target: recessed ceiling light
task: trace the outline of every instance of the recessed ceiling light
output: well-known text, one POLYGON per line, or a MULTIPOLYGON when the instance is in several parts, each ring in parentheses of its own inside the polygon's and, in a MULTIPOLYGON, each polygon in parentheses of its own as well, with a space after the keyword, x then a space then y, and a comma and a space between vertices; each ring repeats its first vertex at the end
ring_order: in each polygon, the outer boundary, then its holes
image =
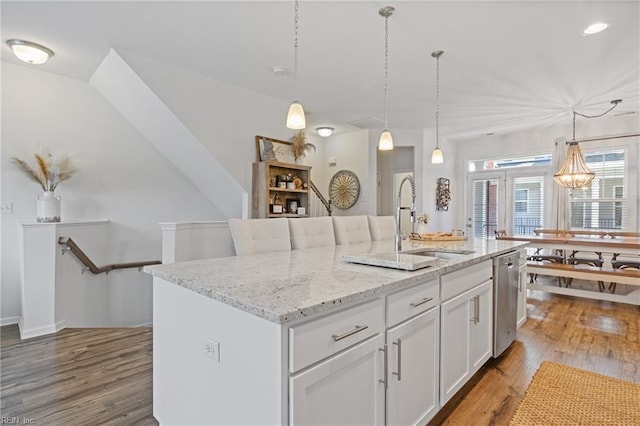
POLYGON ((583 30, 582 35, 584 36, 596 34, 601 32, 608 28, 610 26, 608 23, 602 22, 597 22, 590 25, 586 28, 583 30))
POLYGON ((321 137, 328 137, 333 133, 334 129, 333 127, 323 126, 321 127, 317 127, 316 130, 321 137))
POLYGON ((39 44, 19 39, 11 39, 6 42, 11 48, 15 56, 22 61, 27 63, 36 65, 43 64, 54 54, 52 50, 39 44))

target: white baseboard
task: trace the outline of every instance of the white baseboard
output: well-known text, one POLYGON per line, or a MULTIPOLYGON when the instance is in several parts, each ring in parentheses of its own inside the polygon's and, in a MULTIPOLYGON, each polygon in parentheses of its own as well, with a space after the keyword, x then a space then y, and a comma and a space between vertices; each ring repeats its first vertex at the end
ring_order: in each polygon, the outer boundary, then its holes
POLYGON ((40 327, 28 329, 25 329, 21 318, 20 317, 18 323, 20 334, 21 341, 22 340, 39 336, 56 333, 65 327, 65 321, 63 320, 56 323, 40 327))
POLYGON ((0 321, 0 326, 10 325, 14 324, 18 324, 19 320, 19 316, 12 316, 14 317, 9 317, 1 318, 0 321))
POLYGON ((153 322, 147 322, 145 323, 144 323, 132 326, 133 327, 151 327, 153 326, 153 322))

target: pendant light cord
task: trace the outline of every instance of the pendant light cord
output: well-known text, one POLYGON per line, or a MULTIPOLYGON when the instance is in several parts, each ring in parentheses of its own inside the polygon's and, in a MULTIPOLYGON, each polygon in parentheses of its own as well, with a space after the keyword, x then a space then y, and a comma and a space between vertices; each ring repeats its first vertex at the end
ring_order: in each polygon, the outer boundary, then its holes
POLYGON ((385 18, 385 72, 384 95, 384 102, 385 108, 384 113, 385 131, 388 127, 387 112, 387 102, 388 80, 388 14, 385 18))
POLYGON ((440 148, 439 147, 439 81, 440 67, 439 63, 440 59, 440 55, 438 55, 436 59, 437 63, 437 69, 436 96, 436 149, 440 148))
POLYGON ((295 100, 297 103, 299 98, 298 77, 298 36, 299 20, 298 11, 299 7, 298 0, 294 0, 294 16, 295 14, 294 21, 294 62, 295 84, 295 100))
POLYGON ((607 114, 617 107, 618 104, 622 102, 622 100, 615 100, 611 101, 612 106, 607 110, 600 114, 594 115, 588 115, 580 113, 574 110, 573 111, 573 141, 575 141, 575 137, 576 117, 577 115, 588 119, 599 118, 607 114))

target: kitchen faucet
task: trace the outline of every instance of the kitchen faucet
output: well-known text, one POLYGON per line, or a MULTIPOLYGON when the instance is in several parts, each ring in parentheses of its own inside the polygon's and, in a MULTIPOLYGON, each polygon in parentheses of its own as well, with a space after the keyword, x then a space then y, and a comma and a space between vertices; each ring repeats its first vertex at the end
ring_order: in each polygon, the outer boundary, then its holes
POLYGON ((412 224, 412 233, 415 225, 415 200, 416 196, 415 183, 414 179, 411 176, 407 175, 402 180, 399 187, 397 198, 397 205, 396 218, 397 230, 395 240, 396 252, 400 252, 402 248, 401 222, 401 218, 400 214, 401 210, 410 210, 410 221, 412 224), (405 181, 409 181, 411 185, 412 195, 412 201, 410 207, 403 207, 400 205, 401 199, 402 188, 405 181))

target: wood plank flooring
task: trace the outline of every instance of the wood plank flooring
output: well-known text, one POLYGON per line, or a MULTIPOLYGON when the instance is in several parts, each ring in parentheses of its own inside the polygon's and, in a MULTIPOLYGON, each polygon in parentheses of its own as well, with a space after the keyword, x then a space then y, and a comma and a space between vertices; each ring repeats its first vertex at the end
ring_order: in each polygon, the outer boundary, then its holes
MULTIPOLYGON (((54 335, 20 341, 16 325, 1 328, 1 415, 25 417, 43 425, 92 425, 96 424, 139 425, 157 424, 152 415, 152 334, 150 328, 104 329, 66 329, 54 335)), ((543 360, 552 360, 588 370, 640 383, 640 310, 636 306, 562 296, 532 291, 528 300, 529 321, 519 330, 517 341, 498 359, 489 361, 474 379, 475 384, 458 396, 443 410, 447 416, 439 416, 435 423, 451 425, 503 425, 507 424, 535 372, 543 360)))
POLYGON ((20 341, 18 330, 16 325, 2 327, 0 364, 1 372, 1 416, 15 417, 26 418, 39 425, 88 425, 107 424, 130 425, 158 425, 152 415, 152 328, 91 329, 65 329, 54 335, 20 341))

